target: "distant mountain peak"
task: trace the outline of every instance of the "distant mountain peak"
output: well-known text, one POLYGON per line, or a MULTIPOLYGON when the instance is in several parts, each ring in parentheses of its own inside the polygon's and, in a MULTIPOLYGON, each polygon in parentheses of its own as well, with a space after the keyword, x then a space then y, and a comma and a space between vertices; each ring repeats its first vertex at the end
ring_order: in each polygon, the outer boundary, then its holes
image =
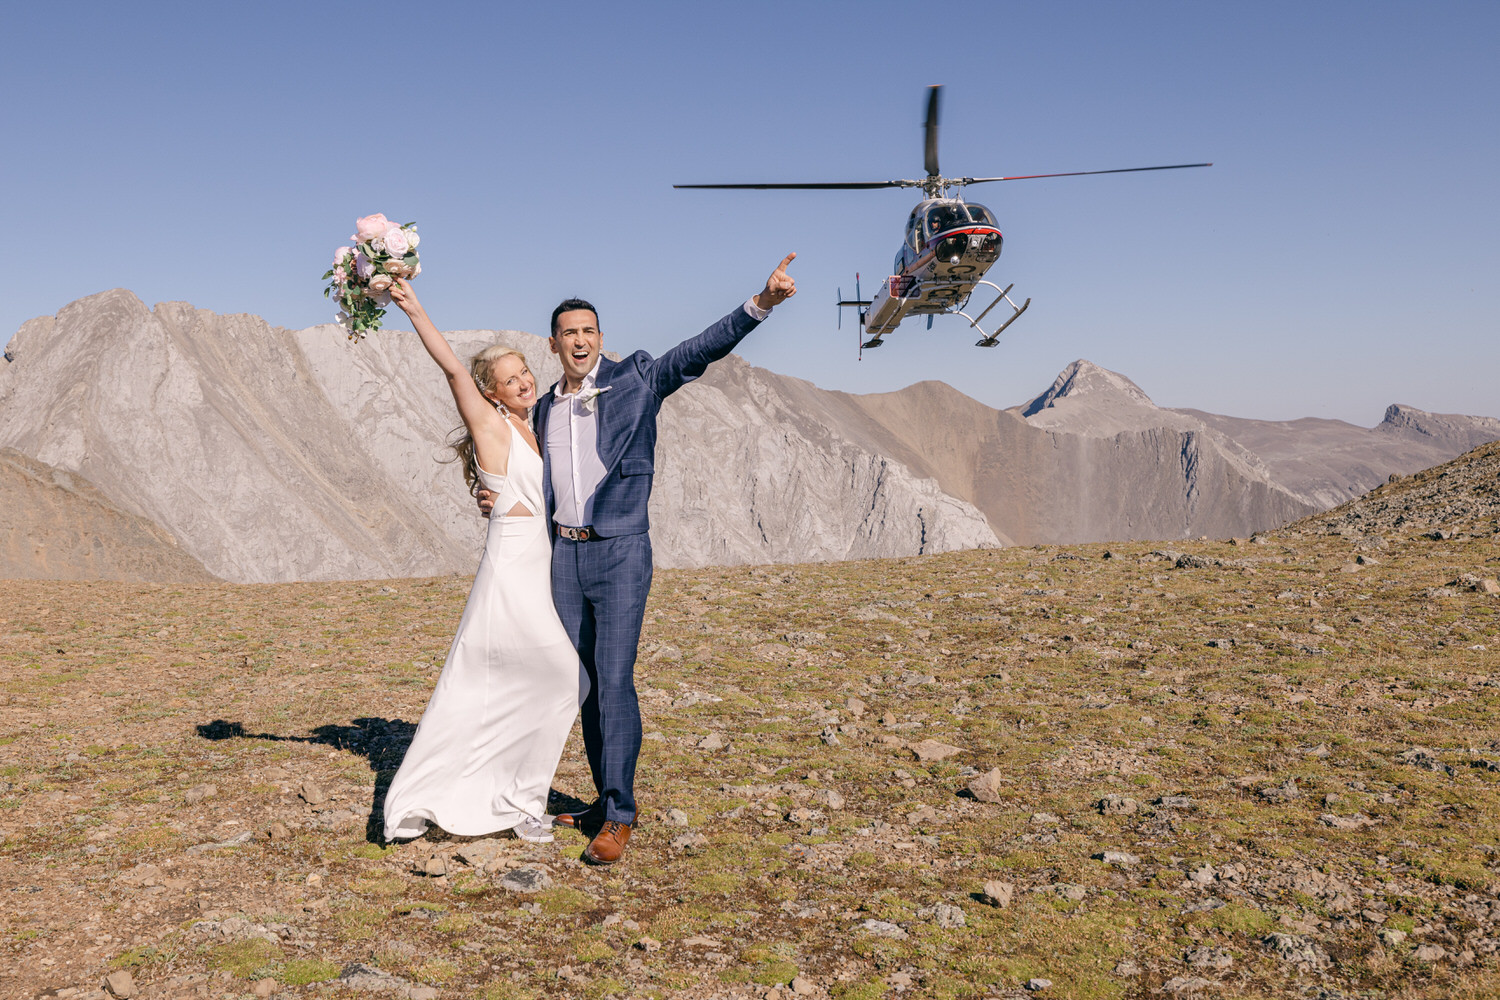
POLYGON ((1439 443, 1452 450, 1467 450, 1500 437, 1500 421, 1494 418, 1434 413, 1396 402, 1388 407, 1381 423, 1374 429, 1378 432, 1419 438, 1439 443))
POLYGON ((1026 404, 1022 411, 1023 416, 1030 417, 1053 405, 1062 398, 1089 396, 1097 398, 1108 397, 1152 407, 1155 405, 1146 393, 1127 377, 1099 366, 1085 359, 1078 359, 1064 368, 1047 390, 1026 404))

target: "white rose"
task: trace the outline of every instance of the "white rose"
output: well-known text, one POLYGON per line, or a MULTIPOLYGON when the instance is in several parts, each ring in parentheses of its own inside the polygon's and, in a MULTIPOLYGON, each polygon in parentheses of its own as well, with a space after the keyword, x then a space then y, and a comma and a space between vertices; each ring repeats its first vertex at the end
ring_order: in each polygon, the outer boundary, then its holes
POLYGON ((389 275, 382 273, 377 273, 370 278, 368 282, 368 288, 372 295, 381 295, 388 292, 395 280, 389 275))
POLYGON ((407 239, 409 249, 414 249, 419 245, 420 237, 414 228, 405 230, 405 234, 407 239))
POLYGON ((397 258, 403 257, 409 248, 409 244, 406 233, 398 227, 393 226, 386 231, 383 236, 383 242, 386 250, 392 257, 397 258))
POLYGON ((385 270, 394 278, 408 278, 412 276, 413 272, 412 267, 404 262, 404 260, 397 259, 388 262, 385 266, 385 270))

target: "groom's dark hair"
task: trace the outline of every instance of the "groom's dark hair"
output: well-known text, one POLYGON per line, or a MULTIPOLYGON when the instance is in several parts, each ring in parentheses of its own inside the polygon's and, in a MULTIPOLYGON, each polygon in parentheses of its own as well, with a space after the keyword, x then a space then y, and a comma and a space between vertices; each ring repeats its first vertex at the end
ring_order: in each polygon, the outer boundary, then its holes
POLYGON ((551 335, 556 335, 558 317, 565 312, 579 310, 585 310, 593 312, 598 323, 598 311, 592 304, 585 300, 578 298, 569 298, 560 303, 553 311, 551 319, 551 335))

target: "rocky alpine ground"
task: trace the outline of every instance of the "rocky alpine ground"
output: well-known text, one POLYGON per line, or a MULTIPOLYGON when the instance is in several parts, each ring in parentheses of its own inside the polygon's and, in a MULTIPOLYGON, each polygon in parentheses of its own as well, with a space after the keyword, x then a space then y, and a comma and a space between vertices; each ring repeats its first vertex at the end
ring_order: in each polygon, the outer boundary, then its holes
MULTIPOLYGON (((265 586, 0 581, 0 995, 161 997, 1065 997, 1489 997, 1500 994, 1500 503, 1500 446, 1492 446, 1325 515, 1255 539, 991 550, 872 562, 660 572, 649 613, 639 678, 647 735, 640 777, 643 820, 623 865, 602 871, 580 865, 581 837, 536 847, 507 839, 380 842, 378 804, 429 693, 468 589, 465 578, 265 586)), ((590 784, 575 737, 555 785, 581 796, 590 784)))

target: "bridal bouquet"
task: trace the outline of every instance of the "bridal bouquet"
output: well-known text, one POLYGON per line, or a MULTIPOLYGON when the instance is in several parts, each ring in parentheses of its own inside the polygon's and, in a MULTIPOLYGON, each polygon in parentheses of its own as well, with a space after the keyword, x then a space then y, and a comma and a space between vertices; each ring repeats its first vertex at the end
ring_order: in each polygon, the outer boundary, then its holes
POLYGON ((332 266, 322 278, 331 282, 325 290, 325 297, 334 298, 340 307, 336 319, 345 329, 350 340, 359 341, 366 334, 379 328, 387 305, 391 303, 390 289, 397 279, 414 277, 422 272, 417 250, 419 239, 415 223, 398 225, 391 222, 381 213, 357 219, 353 247, 341 246, 336 250, 332 266))

